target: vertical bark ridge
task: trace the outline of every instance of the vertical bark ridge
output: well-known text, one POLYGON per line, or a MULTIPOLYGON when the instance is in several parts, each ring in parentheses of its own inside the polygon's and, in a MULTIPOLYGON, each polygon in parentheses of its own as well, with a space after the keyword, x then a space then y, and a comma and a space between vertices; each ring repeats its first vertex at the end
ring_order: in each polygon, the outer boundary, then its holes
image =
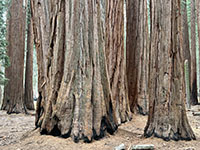
POLYGON ((128 86, 128 93, 131 111, 134 112, 136 108, 137 104, 138 91, 137 86, 138 88, 138 74, 139 58, 139 54, 138 43, 139 45, 138 38, 138 30, 136 30, 138 26, 138 13, 140 12, 139 9, 139 2, 138 0, 134 1, 131 1, 131 0, 127 2, 127 35, 126 48, 127 52, 126 56, 126 62, 128 86))
POLYGON ((149 35, 148 30, 148 26, 147 1, 141 0, 143 1, 133 1, 129 0, 127 6, 127 48, 126 46, 127 51, 127 55, 126 62, 127 66, 128 86, 129 99, 132 113, 133 112, 138 112, 144 115, 148 113, 147 105, 148 103, 148 95, 147 91, 148 83, 148 68, 149 56, 148 52, 149 46, 148 41, 149 35))
POLYGON ((26 108, 30 110, 34 110, 35 108, 34 109, 33 98, 33 82, 32 84, 33 80, 32 81, 33 73, 33 53, 34 39, 33 35, 32 20, 30 19, 28 20, 30 21, 28 25, 27 42, 26 63, 25 80, 25 89, 24 100, 26 108))
POLYGON ((107 5, 106 32, 106 55, 107 65, 110 82, 110 86, 112 93, 113 105, 113 109, 115 109, 118 120, 118 124, 131 120, 131 116, 129 103, 128 96, 126 91, 127 89, 126 85, 127 85, 126 75, 126 71, 124 51, 124 14, 123 10, 124 6, 124 2, 122 1, 115 2, 111 1, 107 1, 107 5))
POLYGON ((46 87, 47 83, 47 70, 48 64, 47 66, 48 60, 48 53, 50 38, 50 21, 51 13, 50 15, 51 6, 52 2, 50 2, 47 0, 42 1, 40 0, 31 0, 31 13, 33 22, 33 26, 34 40, 36 48, 37 55, 38 75, 38 91, 39 95, 37 103, 36 113, 36 117, 35 122, 36 126, 40 126, 42 123, 46 109, 46 107, 47 91, 46 87))

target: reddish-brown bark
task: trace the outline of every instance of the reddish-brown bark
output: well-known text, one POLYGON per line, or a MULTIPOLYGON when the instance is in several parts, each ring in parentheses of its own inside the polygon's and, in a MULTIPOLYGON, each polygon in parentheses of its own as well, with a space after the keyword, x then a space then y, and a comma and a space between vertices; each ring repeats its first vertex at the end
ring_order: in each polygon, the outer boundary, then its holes
POLYGON ((25 36, 25 27, 24 14, 25 12, 22 5, 23 5, 23 0, 12 0, 11 3, 9 10, 8 25, 7 30, 8 28, 7 35, 8 44, 7 49, 7 53, 10 58, 10 62, 11 64, 5 71, 6 76, 9 80, 5 87, 4 91, 4 95, 2 108, 3 110, 7 110, 8 113, 24 113, 25 109, 23 99, 23 82, 24 62, 24 56, 25 36))

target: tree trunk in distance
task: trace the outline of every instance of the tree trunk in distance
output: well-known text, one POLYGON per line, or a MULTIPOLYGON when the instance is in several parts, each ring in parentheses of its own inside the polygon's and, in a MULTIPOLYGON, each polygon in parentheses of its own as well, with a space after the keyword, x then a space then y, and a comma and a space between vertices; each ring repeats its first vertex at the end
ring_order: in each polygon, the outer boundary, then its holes
MULTIPOLYGON (((193 86, 191 85, 194 84, 190 81, 195 78, 192 78, 191 73, 192 75, 191 70, 191 58, 190 51, 189 38, 188 23, 187 6, 187 0, 182 0, 181 3, 182 1, 181 10, 182 14, 181 18, 182 24, 182 35, 183 43, 182 41, 183 47, 182 45, 183 49, 183 62, 185 62, 185 60, 188 60, 189 72, 189 84, 190 82, 189 86, 190 92, 191 93, 190 96, 190 101, 196 100, 195 99, 195 95, 192 95, 191 90, 193 86)), ((185 87, 187 86, 184 83, 185 87)), ((185 74, 184 75, 185 77, 185 74)))
MULTIPOLYGON (((48 50, 48 55, 47 65, 42 69, 46 79, 41 87, 45 86, 45 88, 40 88, 40 96, 37 104, 36 119, 36 127, 39 128, 42 134, 59 135, 63 137, 67 137, 71 136, 75 142, 82 140, 89 142, 93 139, 97 139, 103 137, 106 131, 112 134, 117 128, 117 122, 115 112, 112 103, 112 96, 109 83, 107 67, 105 59, 105 43, 104 39, 105 33, 105 22, 103 18, 105 17, 105 1, 103 0, 97 2, 93 0, 79 1, 63 0, 54 1, 52 0, 50 4, 45 1, 43 3, 32 1, 32 5, 35 30, 34 33, 38 36, 35 40, 39 39, 36 48, 43 51, 48 50), (43 35, 46 32, 36 32, 41 25, 36 21, 41 20, 42 17, 50 21, 46 21, 50 33, 48 47, 40 47, 41 43, 43 40, 39 34, 43 35), (42 10, 39 8, 47 8, 43 10, 48 10, 46 14, 41 13, 41 17, 37 14, 42 10)), ((38 83, 42 83, 40 78, 38 83)))
POLYGON ((106 46, 105 50, 106 50, 108 72, 110 80, 110 86, 112 93, 113 104, 113 108, 116 112, 116 116, 118 121, 118 125, 131 119, 131 115, 128 96, 127 89, 126 67, 125 65, 124 40, 124 1, 119 1, 114 3, 111 1, 107 1, 107 5, 106 32, 106 46))
POLYGON ((151 36, 152 41, 151 44, 151 52, 150 71, 150 75, 149 106, 149 112, 148 121, 146 126, 144 132, 145 137, 149 137, 153 136, 167 140, 192 140, 196 138, 189 124, 186 113, 184 100, 183 85, 183 72, 182 65, 183 67, 182 54, 182 49, 180 44, 181 36, 180 4, 180 0, 171 0, 165 1, 155 0, 151 0, 151 23, 152 27, 151 36))
POLYGON ((126 61, 128 88, 128 93, 131 111, 134 112, 136 111, 137 102, 138 94, 138 79, 139 63, 140 61, 138 56, 140 56, 140 51, 138 47, 139 47, 139 42, 137 38, 139 36, 138 33, 138 24, 139 6, 139 0, 134 1, 130 0, 128 1, 127 2, 127 32, 126 51, 126 61))
MULTIPOLYGON (((200 54, 199 50, 200 48, 196 49, 196 55, 194 55, 199 57, 196 57, 196 64, 199 64, 195 66, 199 67, 195 70, 197 71, 195 75, 196 75, 196 80, 197 88, 195 92, 197 91, 197 100, 195 101, 195 105, 196 104, 200 103, 200 94, 199 96, 200 90, 200 78, 199 80, 200 74, 200 62, 198 58, 200 58, 200 54), (198 81, 198 85, 197 83, 198 81)), ((200 9, 199 11, 200 7, 200 1, 198 0, 196 0, 196 2, 194 0, 191 5, 194 7, 192 10, 193 10, 193 14, 195 15, 195 10, 196 10, 196 12, 197 22, 198 40, 199 46, 200 44, 200 9), (196 9, 195 8, 194 6, 196 3, 196 9), (195 2, 195 4, 193 4, 194 2, 195 2)), ((194 20, 195 18, 192 20, 194 21, 196 21, 196 20, 194 20)))
POLYGON ((32 20, 30 19, 29 18, 30 22, 28 24, 27 42, 27 47, 26 62, 25 79, 25 90, 24 99, 26 108, 30 110, 34 110, 33 97, 33 48, 34 44, 33 41, 34 41, 33 37, 32 20))
POLYGON ((138 0, 134 1, 130 0, 127 3, 127 44, 126 48, 127 52, 127 57, 126 61, 127 69, 128 88, 129 98, 131 110, 133 112, 138 112, 144 115, 148 113, 148 91, 147 93, 148 85, 148 73, 149 55, 148 51, 149 49, 149 45, 148 38, 149 40, 148 25, 147 3, 147 1, 143 0, 138 0))
POLYGON ((196 28, 195 21, 196 23, 195 10, 195 0, 191 0, 191 61, 192 59, 191 64, 191 85, 192 83, 191 88, 192 86, 191 97, 192 103, 193 105, 198 103, 198 95, 197 80, 198 82, 197 77, 197 67, 196 62, 197 64, 196 53, 196 28))
MULTIPOLYGON (((148 114, 148 74, 149 56, 149 39, 148 22, 147 1, 145 0, 143 0, 139 2, 139 10, 140 12, 138 16, 138 26, 137 28, 139 37, 138 38, 139 43, 140 43, 137 48, 138 50, 139 48, 140 57, 138 69, 138 85, 137 90, 138 88, 137 107, 137 111, 141 114, 145 115, 148 114)), ((136 57, 138 57, 137 55, 136 57)))
POLYGON ((25 27, 23 3, 23 0, 12 0, 11 3, 9 10, 10 14, 8 18, 8 27, 7 38, 8 40, 7 53, 10 59, 10 63, 11 63, 10 67, 6 68, 5 72, 6 76, 9 80, 7 85, 5 87, 4 92, 4 96, 2 109, 7 111, 7 113, 25 113, 25 108, 23 100, 23 82, 24 62, 24 56, 25 36, 25 27))

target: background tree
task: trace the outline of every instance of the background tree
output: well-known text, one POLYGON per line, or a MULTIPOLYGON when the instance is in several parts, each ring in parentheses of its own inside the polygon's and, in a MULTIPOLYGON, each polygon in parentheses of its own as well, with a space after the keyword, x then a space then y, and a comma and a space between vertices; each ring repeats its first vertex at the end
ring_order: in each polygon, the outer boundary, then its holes
POLYGON ((26 16, 27 16, 27 43, 26 60, 25 78, 25 90, 24 99, 26 108, 30 110, 34 110, 33 97, 33 52, 34 40, 33 35, 32 20, 30 14, 30 1, 28 1, 26 16))
MULTIPOLYGON (((139 58, 138 81, 137 79, 138 85, 138 89, 137 108, 138 112, 144 115, 148 113, 148 77, 149 59, 149 39, 148 22, 148 18, 147 1, 145 0, 141 0, 143 1, 139 1, 139 6, 138 25, 137 30, 139 38, 137 38, 139 43, 137 49, 139 49, 140 52, 139 55, 140 60, 139 58)), ((130 32, 129 34, 131 34, 130 32)))
MULTIPOLYGON (((0 85, 1 85, 5 85, 8 80, 5 76, 4 68, 9 66, 10 62, 9 64, 9 59, 6 53, 7 40, 6 39, 6 21, 5 17, 7 13, 8 6, 8 2, 7 0, 4 0, 0 1, 0 32, 1 30, 0 35, 0 85)), ((0 107, 1 109, 2 101, 2 90, 1 86, 0 87, 0 107)))
POLYGON ((154 136, 168 140, 191 140, 196 138, 190 126, 186 115, 184 99, 183 86, 183 68, 182 70, 183 62, 181 57, 182 55, 182 49, 180 45, 181 28, 180 11, 180 0, 173 0, 165 1, 155 0, 151 0, 151 24, 152 28, 151 37, 151 46, 150 73, 150 81, 149 100, 150 100, 148 121, 143 134, 147 137, 154 136))
MULTIPOLYGON (((187 11, 188 13, 187 4, 187 0, 182 0, 181 3, 181 12, 182 16, 181 14, 182 27, 181 25, 182 29, 182 36, 183 42, 181 43, 183 48, 183 61, 188 60, 189 72, 189 83, 191 83, 189 86, 190 91, 191 91, 192 83, 191 80, 192 82, 191 71, 191 57, 190 52, 189 37, 189 33, 188 29, 189 31, 188 22, 188 18, 187 11)), ((193 97, 191 97, 193 100, 194 96, 195 95, 190 95, 193 97)))
POLYGON ((197 68, 198 70, 196 63, 197 63, 196 60, 196 23, 195 6, 195 0, 191 0, 191 61, 192 59, 191 66, 191 79, 192 87, 191 85, 192 89, 192 94, 191 96, 192 104, 197 104, 198 100, 197 102, 197 68))
MULTIPOLYGON (((198 44, 197 48, 198 48, 196 52, 197 57, 196 58, 197 62, 196 62, 198 67, 197 68, 197 78, 198 78, 199 77, 200 77, 200 60, 199 62, 200 54, 199 50, 200 46, 200 9, 199 11, 200 7, 200 2, 197 0, 195 1, 196 7, 194 8, 196 11, 196 16, 197 26, 197 30, 196 34, 198 35, 198 44)), ((199 103, 200 103, 200 95, 198 95, 200 92, 200 79, 199 80, 197 79, 197 81, 198 82, 197 85, 198 86, 197 91, 198 89, 197 93, 197 97, 198 97, 196 101, 195 100, 196 104, 199 103)))
POLYGON ((8 84, 5 86, 3 103, 2 108, 3 110, 7 110, 8 113, 16 113, 25 112, 25 109, 23 101, 23 81, 24 61, 24 54, 25 34, 24 13, 23 4, 23 0, 12 0, 10 6, 9 10, 8 23, 8 30, 7 32, 8 44, 7 48, 8 52, 8 56, 10 57, 11 66, 5 69, 6 77, 10 79, 9 80, 8 84))
MULTIPOLYGON (((107 69, 105 59, 105 51, 104 30, 105 20, 101 19, 105 17, 105 1, 98 1, 98 4, 95 0, 79 1, 63 0, 53 1, 46 3, 48 1, 32 1, 32 10, 33 16, 34 32, 36 35, 36 48, 41 52, 48 51, 48 58, 47 65, 42 69, 44 74, 40 74, 47 77, 41 86, 36 114, 36 126, 44 133, 55 135, 60 135, 66 137, 71 136, 76 141, 82 139, 88 142, 94 138, 97 139, 103 136, 106 130, 110 133, 113 133, 116 129, 116 123, 117 123, 112 103, 107 69), (50 34, 49 38, 49 42, 44 42, 49 45, 46 47, 41 47, 44 40, 40 37, 44 37, 48 34, 48 30, 50 34), (41 28, 44 24, 45 22, 47 26, 45 31, 41 28), (46 85, 46 90, 41 87, 46 85)), ((42 78, 39 78, 39 85, 41 82, 42 78)))
POLYGON ((137 31, 138 24, 139 6, 139 0, 131 1, 133 0, 128 0, 127 3, 127 33, 126 52, 126 56, 127 73, 128 89, 128 93, 131 111, 134 112, 136 108, 137 104, 138 90, 137 91, 138 85, 138 80, 139 58, 140 52, 138 48, 139 43, 137 39, 138 35, 138 29, 137 31))
POLYGON ((148 110, 148 91, 147 93, 148 85, 148 73, 149 55, 148 51, 149 49, 149 45, 148 41, 149 37, 148 24, 148 18, 147 1, 145 0, 135 0, 137 1, 128 0, 127 3, 127 47, 126 45, 127 55, 126 61, 127 67, 128 89, 130 104, 132 112, 137 111, 142 114, 147 114, 148 110))
POLYGON ((116 112, 116 116, 119 124, 123 122, 129 121, 131 118, 131 116, 129 102, 127 90, 127 84, 126 71, 124 45, 124 1, 118 1, 114 3, 112 1, 108 0, 107 2, 107 6, 106 13, 107 11, 106 26, 106 49, 105 47, 106 53, 108 71, 110 82, 110 86, 112 93, 113 104, 113 108, 116 112))

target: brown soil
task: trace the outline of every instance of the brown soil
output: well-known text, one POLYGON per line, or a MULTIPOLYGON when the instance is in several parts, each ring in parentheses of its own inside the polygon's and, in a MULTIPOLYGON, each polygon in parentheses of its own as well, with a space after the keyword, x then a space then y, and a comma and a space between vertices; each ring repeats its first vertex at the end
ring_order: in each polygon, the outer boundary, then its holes
POLYGON ((135 115, 134 116, 132 121, 124 124, 120 126, 117 132, 113 135, 108 135, 104 138, 98 141, 94 141, 89 144, 81 142, 77 144, 72 141, 71 138, 65 139, 57 137, 42 135, 39 134, 38 130, 34 130, 34 116, 30 115, 17 114, 7 115, 4 111, 0 111, 0 150, 113 150, 117 146, 123 143, 126 145, 126 149, 128 150, 131 145, 142 144, 154 144, 156 150, 200 150, 200 116, 193 116, 191 111, 187 112, 190 123, 197 138, 197 140, 193 141, 177 141, 179 142, 173 141, 167 142, 157 138, 151 138, 145 139, 147 138, 142 137, 144 127, 145 127, 147 116, 135 115))

